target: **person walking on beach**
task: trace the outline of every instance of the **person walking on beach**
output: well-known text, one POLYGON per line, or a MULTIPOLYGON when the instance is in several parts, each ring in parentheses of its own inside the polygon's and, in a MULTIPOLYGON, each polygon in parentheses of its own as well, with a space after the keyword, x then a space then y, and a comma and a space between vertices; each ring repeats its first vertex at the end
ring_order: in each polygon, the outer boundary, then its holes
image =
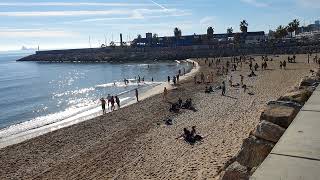
POLYGON ((170 83, 170 76, 167 77, 168 83, 170 83))
POLYGON ((109 93, 107 97, 108 105, 108 110, 110 105, 111 99, 111 95, 109 93))
POLYGON ((173 76, 173 84, 176 85, 176 76, 173 76))
POLYGON ((168 92, 166 87, 164 87, 163 98, 165 100, 167 100, 167 96, 168 92))
POLYGON ((197 76, 195 74, 194 78, 194 82, 196 85, 197 81, 197 76))
POLYGON ((233 84, 232 83, 232 77, 233 79, 232 74, 229 78, 229 82, 230 88, 233 84))
POLYGON ((120 108, 120 99, 117 97, 119 96, 115 96, 115 100, 117 104, 118 108, 119 110, 120 108))
POLYGON ((101 103, 102 109, 103 114, 106 114, 106 112, 105 108, 106 102, 104 98, 103 97, 100 99, 101 103))
POLYGON ((284 60, 282 64, 284 69, 286 69, 286 61, 284 60))
POLYGON ((186 73, 186 70, 184 66, 183 71, 183 75, 187 74, 186 73))
POLYGON ((243 86, 243 84, 244 76, 242 75, 240 75, 240 85, 243 86))
POLYGON ((110 99, 111 105, 111 111, 115 110, 115 103, 114 96, 111 96, 111 101, 110 99))
POLYGON ((138 92, 138 89, 136 87, 135 92, 135 94, 137 102, 139 102, 138 94, 139 96, 138 92))
POLYGON ((204 83, 205 81, 205 77, 203 71, 201 74, 201 83, 204 83))
POLYGON ((225 82, 224 80, 222 83, 221 90, 222 88, 222 96, 225 96, 226 89, 225 82))

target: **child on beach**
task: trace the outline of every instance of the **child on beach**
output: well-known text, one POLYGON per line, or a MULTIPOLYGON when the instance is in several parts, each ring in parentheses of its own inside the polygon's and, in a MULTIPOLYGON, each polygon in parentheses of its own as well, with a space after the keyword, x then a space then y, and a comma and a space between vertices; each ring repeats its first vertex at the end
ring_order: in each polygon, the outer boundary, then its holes
POLYGON ((167 96, 168 92, 166 87, 164 87, 163 98, 165 100, 167 100, 167 96))

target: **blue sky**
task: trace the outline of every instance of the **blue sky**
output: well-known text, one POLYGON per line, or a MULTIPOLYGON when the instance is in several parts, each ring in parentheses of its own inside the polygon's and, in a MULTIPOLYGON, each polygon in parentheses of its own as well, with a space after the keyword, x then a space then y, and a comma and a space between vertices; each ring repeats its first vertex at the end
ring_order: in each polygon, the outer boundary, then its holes
POLYGON ((214 27, 216 33, 222 33, 226 32, 227 27, 233 27, 234 31, 239 31, 239 23, 242 19, 246 19, 249 24, 249 31, 253 31, 262 30, 267 31, 271 28, 273 29, 280 24, 285 25, 291 20, 296 18, 300 20, 302 24, 308 24, 320 18, 320 0, 183 0, 143 0, 139 1, 127 0, 118 1, 114 0, 11 0, 0 0, 0 51, 19 49, 23 46, 29 47, 36 47, 40 44, 40 49, 51 49, 74 48, 89 47, 88 38, 90 35, 92 47, 96 47, 106 40, 108 44, 111 40, 119 41, 119 33, 122 33, 124 40, 135 38, 138 33, 145 37, 145 32, 149 32, 156 33, 160 36, 168 36, 173 34, 173 28, 177 26, 182 29, 182 34, 198 34, 205 33, 208 26, 214 27))

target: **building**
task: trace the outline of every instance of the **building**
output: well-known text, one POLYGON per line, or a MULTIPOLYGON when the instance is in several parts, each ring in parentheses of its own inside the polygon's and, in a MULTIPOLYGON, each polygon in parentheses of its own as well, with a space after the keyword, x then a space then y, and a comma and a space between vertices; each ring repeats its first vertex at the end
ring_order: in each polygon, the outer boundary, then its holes
POLYGON ((213 34, 213 36, 209 36, 206 34, 197 34, 181 36, 175 37, 177 36, 159 37, 152 37, 152 33, 146 33, 146 38, 137 38, 132 41, 132 46, 141 47, 145 46, 152 47, 165 47, 188 46, 192 46, 211 45, 215 45, 221 43, 232 43, 233 41, 237 41, 248 44, 256 44, 260 42, 265 40, 266 38, 264 31, 257 31, 259 32, 236 33, 231 33, 213 34))

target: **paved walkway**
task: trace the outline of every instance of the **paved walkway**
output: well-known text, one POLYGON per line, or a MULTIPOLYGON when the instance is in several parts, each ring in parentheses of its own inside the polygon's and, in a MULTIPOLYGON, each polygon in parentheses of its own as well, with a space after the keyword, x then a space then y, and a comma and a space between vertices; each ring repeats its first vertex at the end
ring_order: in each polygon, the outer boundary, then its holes
POLYGON ((250 179, 251 180, 320 180, 320 84, 316 90, 298 114, 294 120, 268 156, 258 168, 250 179))

